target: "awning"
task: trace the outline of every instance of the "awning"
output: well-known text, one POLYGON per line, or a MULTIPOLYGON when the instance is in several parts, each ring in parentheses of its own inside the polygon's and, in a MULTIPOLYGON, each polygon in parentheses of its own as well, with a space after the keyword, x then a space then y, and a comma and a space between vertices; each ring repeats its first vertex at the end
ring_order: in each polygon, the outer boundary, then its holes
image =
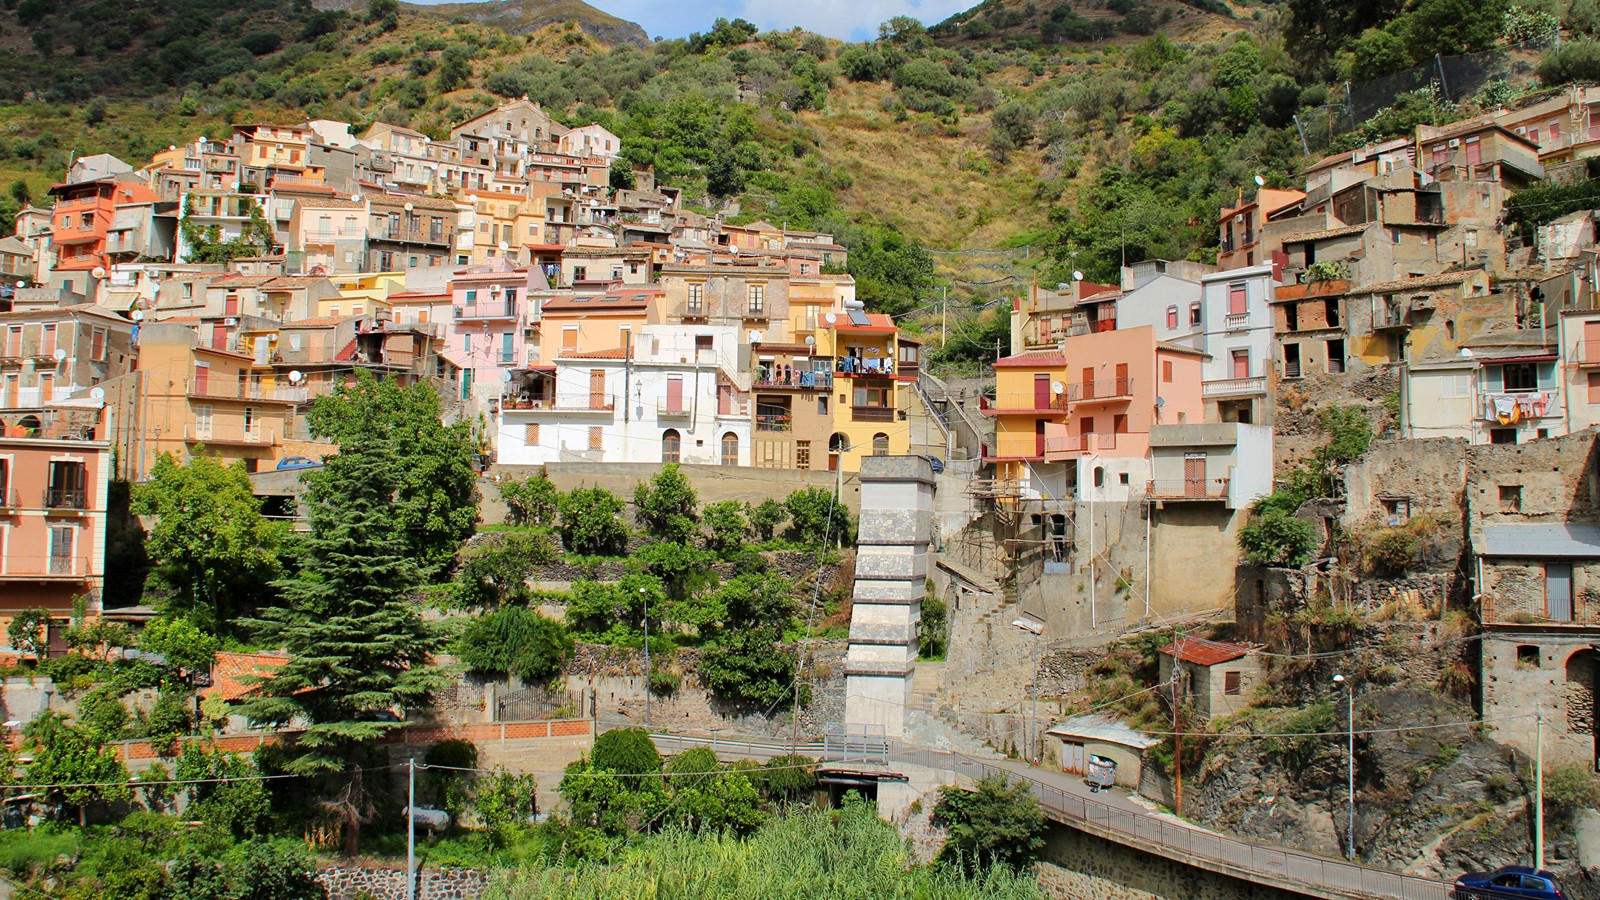
POLYGON ((1499 525, 1486 527, 1483 555, 1487 557, 1514 557, 1538 559, 1600 558, 1600 526, 1583 524, 1528 524, 1524 525, 1499 525))

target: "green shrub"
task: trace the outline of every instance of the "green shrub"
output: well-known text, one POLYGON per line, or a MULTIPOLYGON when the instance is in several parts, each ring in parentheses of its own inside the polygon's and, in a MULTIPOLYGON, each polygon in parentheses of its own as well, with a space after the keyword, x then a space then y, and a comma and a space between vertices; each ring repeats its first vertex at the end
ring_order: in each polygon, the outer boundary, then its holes
POLYGON ((1266 512, 1254 515, 1249 523, 1240 529, 1237 541, 1247 564, 1253 566, 1277 566, 1298 567, 1308 562, 1315 547, 1314 533, 1310 524, 1292 517, 1278 508, 1270 508, 1266 512))
POLYGON ((1046 821, 1043 809, 1024 782, 1011 782, 1003 775, 986 775, 972 790, 950 786, 942 787, 931 819, 949 830, 949 839, 939 855, 941 860, 949 861, 973 871, 998 864, 1021 870, 1034 860, 1044 845, 1046 821))
POLYGON ((624 552, 627 544, 627 529, 620 517, 623 509, 622 500, 602 487, 578 488, 562 496, 559 503, 560 530, 567 549, 571 552, 583 555, 615 555, 624 552))
POLYGON ((1338 719, 1334 703, 1326 701, 1291 711, 1276 720, 1267 730, 1268 737, 1262 742, 1263 750, 1276 759, 1283 768, 1290 771, 1301 771, 1310 766, 1320 753, 1332 746, 1330 734, 1338 731, 1344 725, 1338 719))
MULTIPOLYGON (((662 770, 662 758, 645 728, 629 728, 607 731, 596 738, 589 761, 594 768, 622 775, 642 775, 659 774, 662 770)), ((648 779, 628 778, 625 782, 638 783, 648 779)))
POLYGON ((1586 39, 1567 41, 1558 48, 1548 51, 1540 60, 1535 70, 1541 82, 1548 86, 1557 86, 1570 83, 1600 80, 1600 42, 1586 39))
POLYGON ((574 641, 564 624, 524 607, 507 607, 473 618, 463 630, 454 648, 456 655, 473 671, 488 675, 508 675, 530 682, 547 680, 558 674, 574 649, 574 641))
POLYGON ((428 749, 424 758, 424 787, 426 794, 438 808, 444 810, 457 819, 470 801, 476 773, 468 770, 477 769, 479 761, 477 746, 470 741, 453 739, 439 742, 428 749))

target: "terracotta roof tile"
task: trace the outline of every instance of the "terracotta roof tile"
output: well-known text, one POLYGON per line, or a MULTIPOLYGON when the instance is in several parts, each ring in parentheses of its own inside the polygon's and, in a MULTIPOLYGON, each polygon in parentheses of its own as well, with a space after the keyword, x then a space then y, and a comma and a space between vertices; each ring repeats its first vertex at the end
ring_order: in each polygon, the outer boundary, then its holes
POLYGON ((265 676, 272 670, 289 663, 289 657, 264 654, 248 654, 219 652, 216 656, 211 675, 212 685, 202 691, 202 696, 207 698, 218 696, 225 701, 237 700, 248 696, 256 686, 249 679, 256 676, 265 676))
POLYGON ((1368 224, 1357 224, 1337 227, 1320 231, 1299 233, 1285 236, 1280 240, 1284 244, 1314 241, 1362 233, 1368 228, 1368 224))
POLYGON ((1461 284, 1468 280, 1476 272, 1472 271, 1461 271, 1371 284, 1352 290, 1351 294, 1382 293, 1394 293, 1402 291, 1461 284))
POLYGON ((1203 666, 1211 666, 1241 658, 1253 652, 1258 648, 1247 645, 1183 637, 1162 648, 1159 652, 1192 664, 1203 666))

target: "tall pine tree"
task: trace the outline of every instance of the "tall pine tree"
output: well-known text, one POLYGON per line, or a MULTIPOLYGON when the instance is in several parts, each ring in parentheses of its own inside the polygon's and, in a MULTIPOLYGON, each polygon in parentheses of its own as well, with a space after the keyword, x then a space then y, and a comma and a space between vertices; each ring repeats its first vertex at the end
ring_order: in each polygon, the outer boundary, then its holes
POLYGON ((401 724, 405 711, 428 706, 442 678, 429 659, 441 642, 406 596, 420 582, 394 504, 400 477, 389 440, 358 434, 341 444, 340 452, 307 479, 311 530, 299 572, 276 583, 284 605, 262 611, 262 639, 287 651, 289 662, 261 678, 243 712, 256 722, 304 727, 291 743, 289 772, 327 776, 326 807, 343 820, 346 852, 355 853, 361 824, 372 816, 372 804, 363 784, 362 767, 373 744, 401 724))

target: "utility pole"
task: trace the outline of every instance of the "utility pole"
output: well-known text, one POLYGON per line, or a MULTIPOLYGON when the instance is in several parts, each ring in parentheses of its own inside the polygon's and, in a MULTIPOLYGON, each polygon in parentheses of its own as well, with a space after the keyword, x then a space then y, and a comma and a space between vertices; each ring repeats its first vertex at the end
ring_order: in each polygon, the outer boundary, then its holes
POLYGON ((644 652, 646 671, 645 695, 647 719, 647 727, 653 726, 651 678, 652 672, 648 626, 648 600, 646 588, 640 586, 638 590, 643 608, 643 620, 644 652))
POLYGON ((1173 697, 1174 733, 1175 813, 1181 818, 1183 807, 1182 755, 1183 752, 1180 689, 1183 678, 1182 662, 1179 654, 1174 653, 1173 697))
POLYGON ((406 894, 407 900, 416 900, 415 851, 415 757, 408 757, 408 797, 407 820, 408 828, 406 894))
POLYGON ((1347 823, 1346 834, 1347 858, 1354 859, 1356 850, 1354 843, 1355 797, 1354 788, 1354 747, 1353 684, 1341 674, 1336 674, 1333 679, 1335 683, 1346 690, 1348 706, 1347 719, 1347 823))
POLYGON ((941 286, 941 348, 947 344, 947 311, 948 305, 947 286, 941 286))
POLYGON ((1544 852, 1543 774, 1543 716, 1542 711, 1536 714, 1536 753, 1534 814, 1535 812, 1535 833, 1534 868, 1536 872, 1543 870, 1544 852))

